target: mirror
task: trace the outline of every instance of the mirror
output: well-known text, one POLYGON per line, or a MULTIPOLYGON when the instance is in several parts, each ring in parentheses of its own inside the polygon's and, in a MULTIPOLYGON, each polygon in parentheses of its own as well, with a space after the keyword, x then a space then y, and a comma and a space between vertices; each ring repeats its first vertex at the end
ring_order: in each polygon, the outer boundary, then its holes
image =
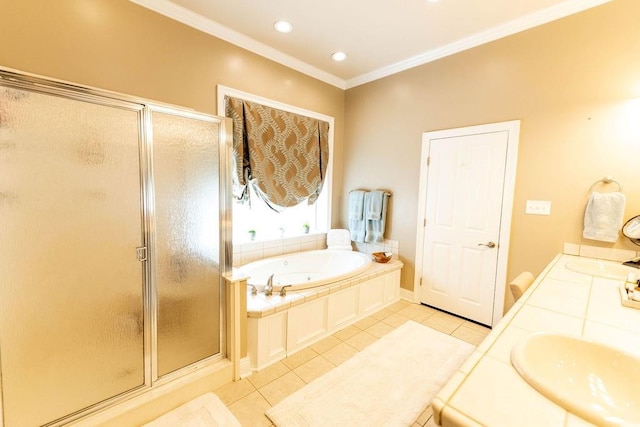
POLYGON ((640 246, 640 215, 630 218, 623 226, 622 231, 623 235, 629 239, 633 243, 640 246))

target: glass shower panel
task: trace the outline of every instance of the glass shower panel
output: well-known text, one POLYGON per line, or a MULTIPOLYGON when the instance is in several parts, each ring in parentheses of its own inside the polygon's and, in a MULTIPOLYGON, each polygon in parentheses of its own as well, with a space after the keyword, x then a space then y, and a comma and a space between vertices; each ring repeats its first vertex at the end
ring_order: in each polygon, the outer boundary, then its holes
POLYGON ((139 158, 139 112, 135 106, 116 107, 19 89, 0 86, 0 338, 4 427, 42 425, 140 386, 144 385, 143 298, 143 264, 136 260, 135 249, 142 242, 139 158))
POLYGON ((220 264, 219 231, 220 227, 219 198, 219 124, 192 116, 188 117, 153 111, 152 116, 155 210, 155 278, 158 300, 157 335, 157 374, 161 376, 206 358, 220 353, 220 264))

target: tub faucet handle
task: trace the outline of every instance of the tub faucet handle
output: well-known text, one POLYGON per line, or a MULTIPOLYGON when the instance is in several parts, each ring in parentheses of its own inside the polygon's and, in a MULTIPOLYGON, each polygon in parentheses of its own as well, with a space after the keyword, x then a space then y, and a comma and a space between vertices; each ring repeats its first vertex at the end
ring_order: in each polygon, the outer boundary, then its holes
POLYGON ((264 292, 265 296, 271 296, 273 293, 273 278, 275 274, 272 274, 268 279, 264 289, 264 292))
POLYGON ((280 295, 281 297, 285 297, 287 293, 287 292, 286 288, 291 287, 293 286, 291 285, 284 285, 286 286, 282 286, 280 290, 280 295))
POLYGON ((256 286, 252 284, 249 284, 247 285, 251 287, 251 295, 253 296, 257 295, 258 291, 257 292, 257 288, 256 286))

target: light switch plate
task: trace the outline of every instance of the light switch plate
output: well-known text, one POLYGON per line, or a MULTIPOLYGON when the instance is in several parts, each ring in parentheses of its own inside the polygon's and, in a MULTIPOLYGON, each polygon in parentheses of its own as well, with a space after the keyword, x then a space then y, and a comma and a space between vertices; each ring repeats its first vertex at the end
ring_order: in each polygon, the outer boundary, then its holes
POLYGON ((526 203, 525 214, 542 215, 550 215, 551 207, 551 201, 535 200, 527 200, 526 203))

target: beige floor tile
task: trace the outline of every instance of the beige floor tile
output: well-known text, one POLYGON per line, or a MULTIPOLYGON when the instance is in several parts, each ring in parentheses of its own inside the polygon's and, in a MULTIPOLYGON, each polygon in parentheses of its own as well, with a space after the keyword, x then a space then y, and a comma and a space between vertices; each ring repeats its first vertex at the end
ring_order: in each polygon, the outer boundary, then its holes
POLYGON ((445 313, 437 313, 420 323, 447 334, 451 334, 465 321, 445 313))
POLYGON ((341 364, 350 358, 358 352, 355 348, 345 343, 342 343, 326 352, 321 355, 328 360, 336 366, 341 364))
POLYGON ((291 356, 284 359, 282 361, 288 368, 292 370, 314 358, 319 355, 311 348, 307 347, 299 351, 291 356))
POLYGON ((476 346, 478 346, 483 340, 487 334, 480 332, 462 325, 455 330, 451 335, 467 342, 476 346))
POLYGON ((364 330, 368 328, 378 322, 378 320, 374 318, 370 317, 365 317, 352 325, 362 330, 364 330))
POLYGON ((263 397, 273 406, 289 395, 303 387, 305 385, 304 381, 293 372, 289 372, 266 385, 262 387, 258 390, 263 397))
POLYGON ((422 305, 416 304, 412 304, 402 309, 397 312, 398 314, 406 317, 417 322, 421 322, 434 315, 438 312, 434 309, 422 305))
POLYGON ((377 338, 369 333, 364 331, 363 331, 345 341, 348 344, 353 347, 357 350, 360 351, 377 340, 377 338))
POLYGON ((383 322, 379 322, 364 330, 377 338, 380 338, 385 335, 394 330, 395 328, 392 326, 383 322))
POLYGON ((341 343, 343 341, 333 336, 328 336, 322 340, 310 346, 311 348, 319 354, 321 354, 341 343))
POLYGON ((438 426, 435 422, 435 421, 434 417, 431 417, 424 425, 424 427, 438 427, 438 426))
POLYGON ((343 341, 345 341, 350 338, 357 334, 361 331, 360 329, 350 325, 343 329, 333 334, 333 336, 343 341))
POLYGON ((222 386, 214 391, 214 392, 221 400, 227 406, 237 401, 255 391, 257 390, 250 381, 246 378, 245 378, 238 381, 229 383, 222 386))
POLYGON ((375 319, 377 320, 381 320, 385 318, 394 313, 394 311, 385 308, 385 309, 380 310, 377 312, 370 315, 370 317, 375 319))
POLYGON ((412 304, 411 302, 404 300, 401 299, 386 308, 390 310, 396 312, 406 307, 407 306, 412 304))
POLYGON ((432 419, 433 411, 431 405, 428 405, 418 418, 416 421, 419 425, 424 426, 431 417, 432 419))
POLYGON ((478 332, 485 333, 485 335, 489 335, 488 334, 491 330, 491 329, 485 326, 469 321, 465 320, 462 325, 478 332))
POLYGON ((265 385, 279 377, 291 371, 285 364, 280 361, 264 369, 254 373, 246 378, 255 386, 253 387, 259 388, 265 385))
POLYGON ((268 427, 272 425, 272 422, 264 415, 265 411, 271 407, 270 403, 257 391, 255 391, 229 406, 229 409, 239 421, 242 426, 268 427))
POLYGON ((436 310, 436 311, 435 315, 441 318, 446 319, 451 322, 454 323, 458 324, 458 326, 463 324, 466 320, 462 318, 452 315, 451 314, 436 310))
POLYGON ((305 383, 309 383, 319 377, 328 372, 336 366, 322 356, 318 356, 295 369, 294 371, 305 383))
POLYGON ((389 316, 382 320, 382 322, 383 322, 390 325, 394 327, 398 327, 410 320, 410 319, 397 313, 393 313, 395 314, 389 316))

